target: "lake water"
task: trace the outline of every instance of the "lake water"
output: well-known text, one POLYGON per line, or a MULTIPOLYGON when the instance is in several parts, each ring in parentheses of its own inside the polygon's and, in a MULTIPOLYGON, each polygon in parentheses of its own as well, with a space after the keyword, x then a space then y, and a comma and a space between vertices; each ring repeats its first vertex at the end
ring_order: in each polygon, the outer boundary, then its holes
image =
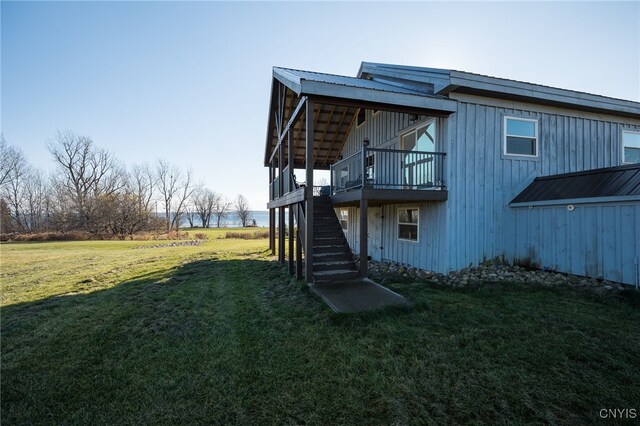
MULTIPOLYGON (((249 223, 250 225, 255 218, 256 224, 259 227, 268 227, 269 224, 268 219, 268 211, 250 211, 250 216, 249 223)), ((231 213, 226 219, 221 222, 221 227, 241 227, 241 223, 238 219, 236 213, 231 213)), ((181 221, 181 228, 189 228, 189 223, 186 218, 181 221)), ((194 220, 194 225, 199 227, 202 226, 200 219, 197 216, 195 222, 194 220)), ((215 217, 212 217, 210 223, 210 227, 216 227, 215 217)), ((276 224, 277 222, 277 210, 276 212, 276 224)))

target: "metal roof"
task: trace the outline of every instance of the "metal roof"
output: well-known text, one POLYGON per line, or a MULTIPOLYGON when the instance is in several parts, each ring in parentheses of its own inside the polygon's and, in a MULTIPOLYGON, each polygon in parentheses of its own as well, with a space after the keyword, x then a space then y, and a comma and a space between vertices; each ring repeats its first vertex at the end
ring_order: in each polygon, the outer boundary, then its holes
MULTIPOLYGON (((265 166, 269 164, 271 155, 278 143, 279 135, 274 116, 281 114, 285 123, 293 114, 301 98, 306 96, 313 100, 314 108, 313 120, 314 128, 314 168, 327 168, 338 160, 347 137, 360 108, 399 111, 404 108, 418 114, 444 116, 456 111, 457 102, 444 96, 430 94, 428 88, 418 86, 412 87, 403 87, 392 83, 388 84, 360 78, 284 68, 274 66, 273 73, 271 103, 265 153, 265 166), (282 112, 276 111, 278 96, 283 97, 282 112)), ((290 130, 293 141, 294 168, 304 167, 305 158, 306 120, 298 120, 290 130)), ((276 157, 273 164, 278 164, 276 157)))
POLYGON ((358 73, 358 77, 379 81, 389 79, 409 85, 413 82, 417 84, 432 83, 436 95, 447 95, 453 92, 465 93, 512 100, 516 100, 589 111, 611 113, 628 117, 640 118, 640 102, 616 98, 520 81, 455 70, 362 62, 358 73))
MULTIPOLYGON (((399 87, 370 80, 366 80, 361 78, 338 75, 277 67, 273 67, 274 77, 285 84, 292 82, 293 84, 291 88, 300 94, 301 88, 304 81, 311 82, 316 82, 355 88, 372 89, 372 90, 404 94, 425 96, 425 91, 418 88, 399 87)), ((434 96, 445 99, 447 98, 443 96, 434 96)))
POLYGON ((578 172, 538 177, 518 195, 512 200, 510 204, 523 203, 531 203, 554 200, 612 197, 632 197, 637 196, 640 201, 640 163, 613 167, 595 169, 578 172))

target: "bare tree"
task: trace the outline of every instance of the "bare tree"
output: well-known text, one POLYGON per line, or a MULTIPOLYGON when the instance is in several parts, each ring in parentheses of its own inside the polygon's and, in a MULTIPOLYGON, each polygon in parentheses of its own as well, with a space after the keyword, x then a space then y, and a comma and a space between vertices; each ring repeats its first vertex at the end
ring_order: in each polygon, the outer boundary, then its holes
MULTIPOLYGON (((197 213, 201 220, 203 227, 207 228, 210 227, 210 221, 215 209, 218 210, 222 207, 218 205, 223 202, 223 196, 206 188, 197 191, 194 197, 194 206, 197 213)), ((225 211, 228 210, 228 206, 223 206, 225 211)))
POLYGON ((18 231, 24 231, 28 229, 23 222, 23 216, 22 212, 27 182, 29 177, 30 168, 22 152, 18 149, 6 145, 2 147, 3 149, 3 175, 2 196, 12 216, 14 223, 13 230, 18 231))
POLYGON ((212 210, 212 214, 216 219, 216 225, 219 229, 223 220, 227 218, 232 207, 232 203, 227 200, 223 195, 216 193, 212 210))
POLYGON ((134 194, 137 201, 138 215, 146 218, 146 222, 150 222, 152 214, 151 209, 151 202, 153 198, 156 185, 155 180, 155 175, 152 169, 146 164, 142 165, 133 165, 129 174, 129 185, 130 191, 134 194))
POLYGON ((194 228, 196 219, 199 215, 195 206, 191 205, 187 205, 184 215, 187 219, 190 228, 194 228))
POLYGON ((49 150, 58 166, 58 173, 54 179, 58 189, 64 193, 71 202, 74 212, 77 216, 79 228, 96 232, 92 222, 97 205, 94 201, 99 197, 112 195, 124 186, 122 178, 122 168, 111 154, 104 150, 94 147, 93 142, 89 137, 76 135, 69 131, 57 133, 56 137, 48 143, 49 150))
POLYGON ((22 151, 7 144, 3 134, 0 134, 0 186, 3 186, 7 181, 11 172, 17 167, 24 165, 25 161, 22 151))
POLYGON ((236 199, 234 203, 234 207, 236 210, 236 214, 239 220, 241 221, 242 227, 246 227, 251 219, 248 200, 241 193, 236 199))
POLYGON ((189 169, 185 174, 176 166, 170 164, 164 160, 158 160, 156 164, 156 182, 159 194, 161 195, 165 214, 165 219, 167 234, 173 229, 179 230, 179 226, 180 220, 186 206, 186 201, 189 199, 195 188, 192 181, 192 173, 189 169))
POLYGON ((196 188, 193 184, 192 173, 191 169, 188 169, 180 183, 180 190, 176 199, 174 210, 174 215, 171 227, 178 231, 179 231, 180 219, 184 214, 187 206, 187 202, 191 197, 193 193, 196 188))
POLYGON ((180 190, 179 183, 182 177, 182 173, 177 167, 170 164, 164 160, 158 160, 156 164, 156 181, 159 192, 162 198, 163 207, 165 212, 165 220, 167 233, 171 232, 172 220, 171 222, 172 204, 174 199, 180 190))
POLYGON ((40 173, 37 169, 31 169, 25 184, 24 194, 23 221, 24 226, 31 232, 43 231, 48 229, 48 211, 51 201, 48 192, 47 186, 43 180, 40 173))

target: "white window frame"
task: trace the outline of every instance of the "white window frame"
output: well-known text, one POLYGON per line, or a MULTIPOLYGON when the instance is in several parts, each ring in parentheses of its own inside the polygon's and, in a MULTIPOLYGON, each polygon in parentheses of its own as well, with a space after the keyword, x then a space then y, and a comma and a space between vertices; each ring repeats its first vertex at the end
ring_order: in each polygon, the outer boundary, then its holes
MULTIPOLYGON (((627 162, 625 160, 625 153, 624 151, 626 146, 624 144, 624 135, 625 133, 630 134, 640 134, 640 131, 636 130, 627 129, 623 130, 622 129, 621 142, 621 164, 635 164, 637 163, 627 162)), ((633 148, 636 149, 638 148, 633 148)))
POLYGON ((344 167, 339 170, 338 181, 340 190, 341 189, 346 189, 346 183, 349 182, 350 176, 350 171, 349 164, 346 164, 344 167), (343 183, 343 172, 345 172, 346 170, 346 179, 343 183))
POLYGON ((338 219, 341 226, 341 229, 346 233, 348 232, 349 226, 349 209, 345 208, 342 208, 338 209, 338 219), (342 213, 346 211, 346 218, 345 223, 346 225, 343 229, 342 224, 343 220, 342 213))
POLYGON ((539 119, 532 119, 505 115, 503 119, 503 155, 506 157, 519 157, 532 159, 539 158, 540 151, 539 130, 538 132, 539 123, 539 119), (534 127, 535 133, 534 140, 535 138, 535 155, 521 154, 516 154, 507 152, 507 136, 519 137, 523 137, 516 135, 507 135, 507 121, 510 119, 520 121, 526 121, 535 123, 534 127))
POLYGON ((367 113, 365 108, 360 108, 356 114, 356 128, 359 128, 363 126, 367 121, 367 113), (360 114, 360 111, 363 111, 364 115, 364 118, 362 122, 360 123, 358 123, 358 118, 360 114))
POLYGON ((419 243, 420 237, 420 208, 417 206, 410 206, 398 208, 397 215, 396 214, 397 220, 397 232, 398 232, 397 236, 398 240, 413 243, 419 243), (406 239, 400 237, 400 225, 416 225, 416 240, 406 239), (403 210, 417 210, 417 223, 410 223, 400 222, 400 212, 403 210))
POLYGON ((433 123, 436 125, 436 132, 435 139, 436 137, 435 146, 435 152, 440 152, 438 147, 439 143, 439 126, 436 121, 436 117, 428 117, 422 120, 415 124, 413 124, 405 129, 399 134, 399 138, 397 143, 400 150, 405 150, 402 143, 403 137, 411 133, 416 133, 416 145, 417 143, 417 130, 422 127, 425 127, 433 123))

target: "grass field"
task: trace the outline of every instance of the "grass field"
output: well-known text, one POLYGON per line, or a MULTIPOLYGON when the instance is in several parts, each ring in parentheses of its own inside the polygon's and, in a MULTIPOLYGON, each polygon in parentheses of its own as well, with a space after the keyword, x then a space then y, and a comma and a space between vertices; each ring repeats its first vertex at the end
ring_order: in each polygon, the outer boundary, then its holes
POLYGON ((210 231, 210 240, 198 246, 135 248, 166 243, 161 241, 107 242, 15 243, 0 245, 2 290, 1 311, 1 424, 287 424, 546 423, 569 424, 597 423, 602 408, 640 409, 640 313, 635 296, 603 298, 573 290, 490 284, 464 289, 439 288, 429 284, 397 283, 390 287, 414 301, 414 308, 353 315, 335 315, 301 283, 295 281, 266 253, 267 240, 218 239, 223 231, 210 231))

